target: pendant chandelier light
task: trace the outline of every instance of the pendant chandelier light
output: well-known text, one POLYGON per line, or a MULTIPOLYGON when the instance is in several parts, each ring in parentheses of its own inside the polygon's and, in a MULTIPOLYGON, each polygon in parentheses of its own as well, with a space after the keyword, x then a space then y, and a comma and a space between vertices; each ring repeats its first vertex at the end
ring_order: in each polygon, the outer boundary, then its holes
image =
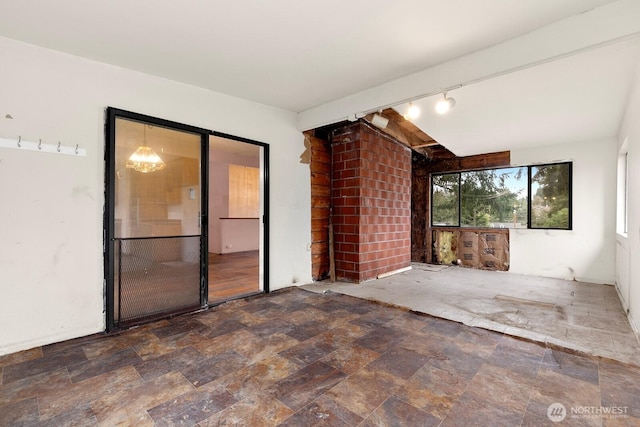
POLYGON ((150 147, 146 145, 146 125, 143 125, 143 144, 139 146, 135 152, 131 155, 125 165, 128 168, 132 168, 137 171, 143 173, 148 173, 164 169, 166 165, 157 153, 150 147))

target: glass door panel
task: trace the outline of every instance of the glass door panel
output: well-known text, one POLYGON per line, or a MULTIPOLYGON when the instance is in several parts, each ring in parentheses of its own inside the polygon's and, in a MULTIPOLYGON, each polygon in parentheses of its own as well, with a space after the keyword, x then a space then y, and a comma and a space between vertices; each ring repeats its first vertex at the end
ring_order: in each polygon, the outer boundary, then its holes
POLYGON ((173 313, 188 311, 201 306, 201 174, 201 135, 116 116, 115 121, 113 232, 113 318, 116 325, 123 326, 173 313))

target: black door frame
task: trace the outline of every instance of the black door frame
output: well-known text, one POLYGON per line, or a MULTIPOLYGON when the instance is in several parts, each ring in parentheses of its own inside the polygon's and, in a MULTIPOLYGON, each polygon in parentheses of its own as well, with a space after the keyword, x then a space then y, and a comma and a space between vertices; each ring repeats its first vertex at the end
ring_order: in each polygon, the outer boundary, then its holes
POLYGON ((263 293, 269 293, 269 154, 269 145, 258 141, 201 128, 142 114, 116 108, 110 107, 106 108, 105 132, 106 140, 104 157, 105 171, 105 187, 103 215, 103 227, 104 283, 105 301, 104 306, 106 331, 110 332, 118 328, 114 318, 114 289, 115 277, 114 266, 115 220, 113 212, 115 204, 115 124, 117 118, 133 120, 201 135, 201 212, 200 220, 201 228, 200 291, 200 302, 201 308, 208 308, 208 242, 209 158, 209 136, 215 136, 259 146, 263 148, 263 176, 264 184, 263 195, 264 199, 263 230, 263 293))
MULTIPOLYGON (((270 201, 269 166, 270 162, 269 145, 262 142, 215 131, 211 131, 209 135, 213 136, 249 144, 258 146, 263 149, 263 164, 260 165, 263 170, 262 178, 264 183, 263 194, 264 199, 262 220, 263 228, 263 246, 262 250, 263 274, 263 286, 262 293, 270 293, 269 282, 269 223, 270 201)), ((207 139, 206 150, 207 180, 208 182, 209 162, 209 142, 207 139)), ((206 258, 202 268, 206 269, 202 273, 208 275, 208 261, 206 258)), ((208 257, 208 234, 206 243, 204 257, 208 257)), ((207 203, 208 201, 208 191, 207 193, 207 203)), ((203 163, 205 158, 203 155, 203 163)))

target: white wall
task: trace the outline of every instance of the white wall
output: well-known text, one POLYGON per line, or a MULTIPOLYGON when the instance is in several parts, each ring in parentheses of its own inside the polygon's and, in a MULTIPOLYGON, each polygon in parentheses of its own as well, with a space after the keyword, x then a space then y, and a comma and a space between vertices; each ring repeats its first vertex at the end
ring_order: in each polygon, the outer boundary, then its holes
MULTIPOLYGON (((229 165, 231 164, 247 166, 259 168, 261 160, 260 156, 248 156, 226 151, 211 149, 209 154, 210 158, 209 187, 209 252, 218 254, 232 252, 236 250, 226 250, 222 242, 222 238, 221 234, 222 226, 220 218, 229 216, 229 165)), ((251 249, 242 249, 247 250, 258 249, 259 244, 258 240, 259 236, 259 231, 252 237, 251 241, 255 240, 255 243, 251 245, 251 249)), ((248 246, 242 243, 240 247, 245 248, 248 246)), ((240 141, 236 144, 243 144, 240 141)))
POLYGON ((560 278, 587 282, 613 284, 615 280, 615 251, 616 247, 615 232, 615 195, 617 155, 616 150, 616 140, 608 139, 542 147, 524 150, 515 150, 511 152, 511 164, 518 165, 545 163, 567 160, 573 161, 573 169, 572 230, 548 230, 514 229, 510 231, 511 264, 510 271, 516 273, 560 278))
POLYGON ((627 234, 618 234, 618 258, 615 263, 618 273, 618 280, 626 281, 626 283, 618 283, 618 289, 627 295, 621 295, 623 303, 628 302, 627 307, 630 320, 636 331, 640 331, 640 62, 636 70, 636 75, 629 99, 624 119, 619 133, 618 148, 626 141, 628 153, 628 213, 627 234))
POLYGON ((236 218, 232 219, 227 219, 220 221, 220 242, 222 254, 259 250, 260 238, 259 240, 261 230, 260 223, 260 219, 256 218, 236 218))
POLYGON ((296 114, 221 94, 9 40, 0 38, 3 65, 0 69, 0 137, 25 139, 70 145, 78 144, 87 150, 87 157, 73 157, 0 148, 0 354, 98 332, 104 329, 104 297, 102 243, 102 215, 104 203, 104 108, 111 106, 260 141, 271 144, 271 185, 270 282, 271 290, 311 280, 310 254, 306 249, 310 239, 310 191, 308 166, 299 164, 299 156, 303 149, 303 137, 295 128, 296 114), (5 119, 9 113, 14 119, 5 119))

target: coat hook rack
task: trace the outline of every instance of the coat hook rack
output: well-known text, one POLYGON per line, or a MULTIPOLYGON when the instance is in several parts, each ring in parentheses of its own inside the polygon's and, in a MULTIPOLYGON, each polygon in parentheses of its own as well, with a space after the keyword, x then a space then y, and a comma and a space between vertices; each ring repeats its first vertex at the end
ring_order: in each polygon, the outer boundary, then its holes
POLYGON ((62 154, 76 156, 86 156, 86 149, 79 147, 79 144, 68 146, 62 145, 60 141, 55 144, 44 143, 41 138, 36 142, 24 140, 19 135, 18 139, 0 138, 0 148, 8 148, 29 151, 35 151, 58 154, 62 154))

